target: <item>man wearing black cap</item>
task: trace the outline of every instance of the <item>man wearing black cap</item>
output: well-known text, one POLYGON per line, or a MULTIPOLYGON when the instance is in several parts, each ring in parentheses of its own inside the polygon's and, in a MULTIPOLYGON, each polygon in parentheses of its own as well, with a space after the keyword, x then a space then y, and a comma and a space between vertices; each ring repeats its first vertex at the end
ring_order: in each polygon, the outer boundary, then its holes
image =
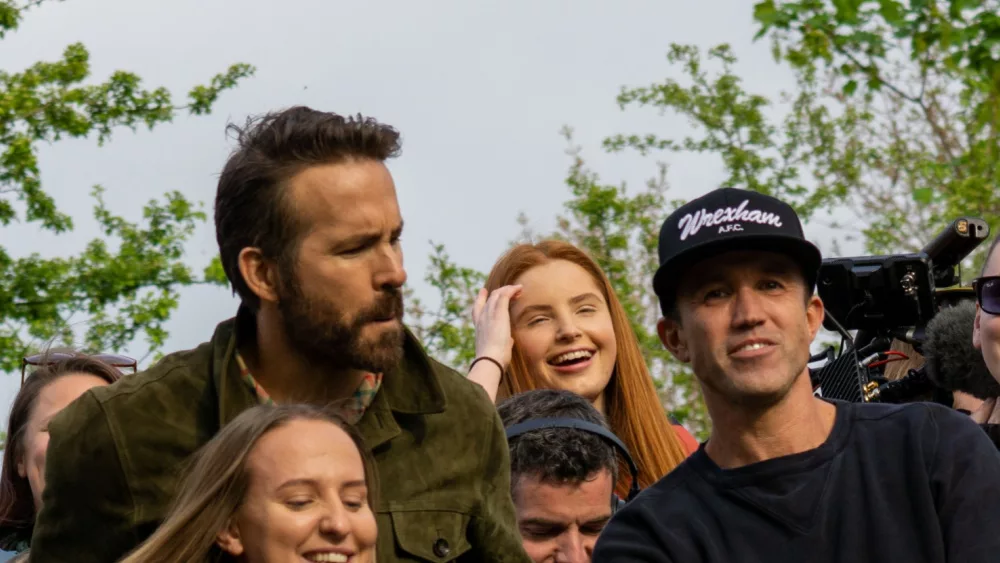
POLYGON ((935 404, 865 405, 830 401, 814 396, 807 368, 810 345, 824 318, 824 304, 812 293, 822 256, 817 248, 805 240, 798 217, 790 206, 772 197, 736 189, 720 189, 678 208, 662 225, 659 243, 660 267, 653 280, 664 316, 658 324, 660 339, 676 358, 692 365, 714 425, 710 439, 684 463, 628 504, 606 527, 594 552, 594 562, 872 562, 903 561, 973 563, 1000 560, 1000 455, 979 428, 967 417, 935 404))

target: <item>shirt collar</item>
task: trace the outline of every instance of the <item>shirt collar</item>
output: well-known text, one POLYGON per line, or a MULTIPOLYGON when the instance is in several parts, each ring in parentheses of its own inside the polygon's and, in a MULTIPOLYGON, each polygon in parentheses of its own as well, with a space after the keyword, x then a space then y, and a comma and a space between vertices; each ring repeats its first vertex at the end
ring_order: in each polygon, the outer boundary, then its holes
MULTIPOLYGON (((375 396, 384 397, 386 405, 391 411, 407 414, 431 414, 445 412, 447 401, 439 380, 440 370, 446 369, 427 355, 419 342, 409 329, 404 327, 404 354, 400 364, 383 375, 366 407, 370 407, 375 396)), ((256 331, 254 314, 241 303, 235 317, 222 322, 218 325, 212 338, 213 356, 211 371, 216 387, 219 391, 219 410, 220 426, 225 425, 243 411, 259 403, 259 398, 241 377, 236 342, 238 332, 241 339, 252 338, 256 331)))

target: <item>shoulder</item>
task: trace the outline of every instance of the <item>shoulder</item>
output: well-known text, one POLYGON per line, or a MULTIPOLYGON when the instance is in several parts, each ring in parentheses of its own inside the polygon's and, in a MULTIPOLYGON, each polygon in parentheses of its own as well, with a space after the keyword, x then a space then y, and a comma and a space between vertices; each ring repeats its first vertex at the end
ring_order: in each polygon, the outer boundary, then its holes
POLYGON ((917 402, 901 404, 867 404, 839 403, 838 408, 847 411, 854 421, 875 428, 885 428, 895 432, 900 430, 923 431, 929 428, 972 429, 976 429, 976 424, 967 416, 943 405, 927 402, 917 402))
POLYGON ((942 405, 926 402, 916 402, 897 405, 881 404, 853 404, 845 407, 851 413, 853 423, 860 426, 851 433, 853 443, 867 443, 883 452, 902 447, 916 451, 932 466, 938 458, 950 458, 956 455, 963 456, 990 450, 997 451, 985 431, 968 416, 942 405))
POLYGON ((467 377, 437 360, 429 358, 431 368, 447 400, 448 410, 455 409, 463 411, 472 411, 480 413, 494 413, 496 409, 486 392, 481 386, 467 379, 467 377))
POLYGON ((90 449, 107 452, 107 440, 113 441, 117 450, 133 439, 148 439, 164 434, 163 428, 171 427, 176 431, 183 418, 194 420, 203 410, 196 407, 210 398, 211 376, 206 370, 211 354, 210 345, 202 345, 195 349, 169 355, 145 371, 125 376, 113 385, 92 388, 53 418, 54 436, 64 436, 63 440, 54 439, 49 448, 71 447, 79 448, 88 443, 90 449))
POLYGON ((693 488, 698 477, 690 460, 686 460, 670 473, 642 492, 617 512, 602 532, 595 549, 594 561, 658 561, 691 560, 686 546, 690 543, 692 522, 697 522, 700 514, 715 514, 710 510, 703 509, 698 497, 693 488))
MULTIPOLYGON (((677 522, 690 520, 690 513, 697 498, 693 488, 699 479, 693 458, 689 457, 668 474, 661 478, 651 486, 643 490, 619 512, 630 514, 629 519, 635 521, 653 518, 661 525, 668 525, 677 522)), ((704 455, 704 453, 696 452, 693 456, 704 455)))

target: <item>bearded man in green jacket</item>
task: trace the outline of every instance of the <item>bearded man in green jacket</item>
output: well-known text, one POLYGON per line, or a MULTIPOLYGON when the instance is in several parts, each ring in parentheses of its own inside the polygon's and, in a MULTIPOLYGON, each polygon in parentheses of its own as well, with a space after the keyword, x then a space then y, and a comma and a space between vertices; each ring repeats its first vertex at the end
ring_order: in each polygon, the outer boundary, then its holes
POLYGON ((239 130, 239 145, 219 177, 215 221, 223 268, 242 303, 235 317, 218 325, 210 341, 192 350, 171 354, 143 373, 127 377, 117 385, 90 391, 51 422, 45 494, 32 539, 31 562, 108 563, 117 560, 149 536, 166 514, 183 462, 238 413, 256 404, 302 402, 339 405, 344 416, 359 427, 378 465, 380 498, 376 507, 380 561, 427 561, 528 562, 517 531, 510 493, 509 455, 501 421, 483 389, 429 357, 402 323, 404 271, 399 238, 403 227, 392 177, 383 162, 399 152, 399 134, 373 119, 349 118, 298 107, 268 115, 239 130))

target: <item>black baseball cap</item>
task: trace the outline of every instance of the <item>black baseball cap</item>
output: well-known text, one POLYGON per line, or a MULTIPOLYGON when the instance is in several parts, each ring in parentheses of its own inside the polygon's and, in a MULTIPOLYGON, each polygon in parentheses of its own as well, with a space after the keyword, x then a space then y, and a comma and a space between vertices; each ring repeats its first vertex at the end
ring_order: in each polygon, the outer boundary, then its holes
POLYGON ((658 242, 659 266, 653 278, 653 287, 664 311, 672 310, 681 274, 696 263, 721 253, 736 250, 764 250, 786 254, 799 264, 810 288, 815 284, 822 258, 818 248, 805 239, 801 223, 793 208, 779 199, 752 191, 733 188, 717 189, 689 202, 672 213, 664 222, 661 228, 658 242))

